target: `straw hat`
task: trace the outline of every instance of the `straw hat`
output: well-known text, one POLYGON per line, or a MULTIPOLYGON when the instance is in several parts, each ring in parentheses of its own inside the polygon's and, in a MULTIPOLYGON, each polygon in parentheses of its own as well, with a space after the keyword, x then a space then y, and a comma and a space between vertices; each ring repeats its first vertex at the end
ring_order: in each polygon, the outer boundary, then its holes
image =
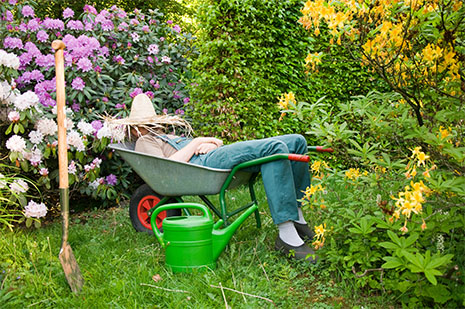
POLYGON ((117 119, 113 117, 104 117, 109 126, 116 129, 116 127, 123 127, 129 134, 131 126, 137 130, 137 127, 143 127, 155 134, 157 129, 164 129, 171 127, 174 131, 177 127, 183 129, 184 133, 190 134, 192 133, 192 129, 189 123, 184 119, 178 116, 170 115, 157 115, 150 99, 147 95, 142 93, 137 95, 133 100, 129 116, 125 118, 117 119))

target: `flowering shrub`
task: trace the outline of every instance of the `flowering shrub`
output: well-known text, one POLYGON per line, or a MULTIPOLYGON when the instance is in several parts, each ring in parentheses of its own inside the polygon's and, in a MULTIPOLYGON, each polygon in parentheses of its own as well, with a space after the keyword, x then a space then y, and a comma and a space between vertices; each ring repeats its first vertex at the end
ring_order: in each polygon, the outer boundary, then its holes
MULTIPOLYGON (((2 109, 9 110, 4 133, 8 136, 5 145, 8 151, 10 162, 36 178, 39 186, 52 190, 56 188, 57 168, 56 160, 57 133, 55 97, 56 88, 53 51, 50 43, 57 38, 67 45, 64 51, 66 88, 67 140, 69 148, 69 177, 72 190, 103 199, 115 199, 130 183, 127 177, 130 169, 118 160, 112 160, 112 153, 105 150, 108 143, 121 140, 123 136, 113 135, 100 118, 104 113, 123 117, 127 116, 132 98, 143 92, 153 99, 156 109, 161 113, 171 112, 182 115, 189 100, 182 80, 186 71, 187 57, 192 51, 189 34, 182 33, 182 29, 171 21, 160 21, 161 14, 156 11, 128 13, 116 7, 98 12, 92 6, 86 5, 82 14, 65 8, 62 19, 39 18, 35 15, 32 1, 1 1, 0 16, 0 44, 4 51, 0 52, 0 72, 8 71, 10 76, 2 85, 2 109)), ((31 213, 38 213, 36 204, 29 207, 31 213)))
POLYGON ((41 224, 39 219, 46 216, 47 212, 47 208, 44 203, 38 203, 32 200, 38 198, 37 194, 30 194, 34 191, 38 191, 35 183, 21 177, 16 174, 20 169, 2 164, 0 164, 0 224, 4 225, 12 229, 15 222, 19 223, 23 221, 25 216, 26 220, 26 226, 30 227, 34 221, 35 227, 40 227, 41 224))

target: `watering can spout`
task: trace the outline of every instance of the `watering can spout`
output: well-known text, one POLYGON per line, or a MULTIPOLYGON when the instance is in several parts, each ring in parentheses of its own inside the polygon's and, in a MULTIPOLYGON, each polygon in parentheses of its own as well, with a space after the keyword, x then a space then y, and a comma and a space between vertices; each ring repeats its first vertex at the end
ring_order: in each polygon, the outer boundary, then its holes
POLYGON ((219 220, 214 226, 212 234, 213 248, 213 260, 216 261, 221 253, 229 242, 231 238, 237 229, 244 221, 246 219, 254 212, 258 209, 258 205, 254 205, 250 207, 236 219, 236 220, 226 227, 219 229, 219 227, 223 224, 223 220, 219 220))

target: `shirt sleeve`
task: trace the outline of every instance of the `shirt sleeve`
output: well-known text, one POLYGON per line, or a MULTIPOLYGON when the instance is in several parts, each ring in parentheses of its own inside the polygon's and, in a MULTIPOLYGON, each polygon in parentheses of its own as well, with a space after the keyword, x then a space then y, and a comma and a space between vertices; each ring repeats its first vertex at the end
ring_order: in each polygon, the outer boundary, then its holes
POLYGON ((162 157, 166 157, 163 151, 162 144, 156 138, 152 138, 149 136, 140 136, 136 142, 135 149, 135 151, 146 153, 157 156, 162 157))

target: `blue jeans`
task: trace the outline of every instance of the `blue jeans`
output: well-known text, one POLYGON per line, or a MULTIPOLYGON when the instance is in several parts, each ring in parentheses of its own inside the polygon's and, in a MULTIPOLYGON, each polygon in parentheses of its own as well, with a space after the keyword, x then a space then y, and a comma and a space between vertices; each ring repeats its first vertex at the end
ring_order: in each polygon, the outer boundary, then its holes
MULTIPOLYGON (((308 163, 285 160, 277 160, 254 167, 248 169, 254 172, 261 172, 263 182, 272 218, 275 224, 282 223, 291 220, 298 220, 298 204, 297 200, 303 197, 303 193, 310 184, 310 180, 309 167, 308 163)), ((307 143, 303 136, 296 134, 280 136, 265 139, 245 141, 223 146, 203 155, 193 156, 190 161, 192 163, 214 168, 227 169, 231 169, 238 164, 255 159, 275 154, 284 153, 290 153, 303 154, 307 153, 307 143)))

